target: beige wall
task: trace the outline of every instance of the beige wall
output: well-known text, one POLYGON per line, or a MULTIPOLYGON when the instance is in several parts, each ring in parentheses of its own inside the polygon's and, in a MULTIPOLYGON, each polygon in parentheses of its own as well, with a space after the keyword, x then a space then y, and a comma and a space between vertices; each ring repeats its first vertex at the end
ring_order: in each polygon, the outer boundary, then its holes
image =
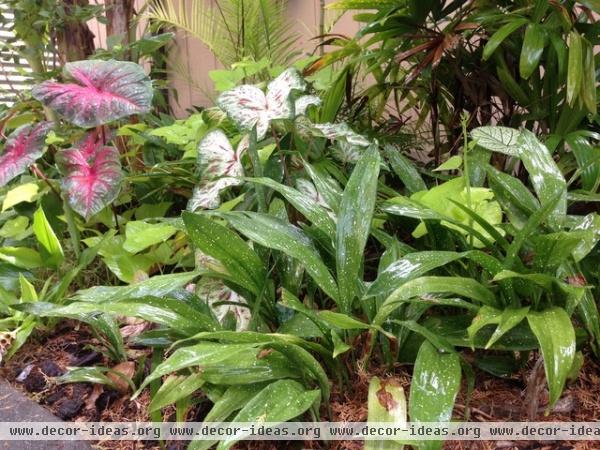
MULTIPOLYGON (((171 50, 171 57, 173 61, 177 61, 178 66, 185 69, 183 74, 171 74, 171 83, 175 94, 170 102, 177 118, 187 116, 186 110, 194 106, 210 106, 215 98, 211 80, 208 75, 209 71, 219 68, 218 63, 209 50, 201 42, 179 31, 171 50)), ((312 38, 318 35, 319 13, 319 0, 289 0, 289 17, 294 22, 296 30, 300 36, 298 47, 308 54, 314 50, 315 44, 312 38)), ((358 24, 353 21, 349 13, 337 20, 332 32, 340 33, 351 36, 355 34, 358 29, 358 24)), ((95 21, 90 21, 89 25, 96 36, 96 47, 106 47, 106 35, 105 26, 95 21)), ((147 0, 136 0, 136 9, 140 11, 147 0)), ((103 0, 90 0, 90 3, 103 3, 103 0)), ((143 26, 139 25, 138 30, 140 35, 143 31, 143 26)), ((326 0, 330 4, 333 0, 326 0)))

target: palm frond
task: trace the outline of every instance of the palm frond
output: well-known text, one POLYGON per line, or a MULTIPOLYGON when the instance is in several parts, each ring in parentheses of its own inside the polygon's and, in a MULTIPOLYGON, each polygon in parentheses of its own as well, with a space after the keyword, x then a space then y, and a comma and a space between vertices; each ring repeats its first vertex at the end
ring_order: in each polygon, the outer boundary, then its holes
POLYGON ((212 4, 204 0, 152 0, 145 17, 157 25, 174 27, 184 31, 205 44, 222 64, 227 67, 247 57, 257 61, 265 57, 269 59, 273 65, 284 65, 289 61, 293 45, 297 38, 292 25, 286 16, 287 0, 215 0, 212 4))

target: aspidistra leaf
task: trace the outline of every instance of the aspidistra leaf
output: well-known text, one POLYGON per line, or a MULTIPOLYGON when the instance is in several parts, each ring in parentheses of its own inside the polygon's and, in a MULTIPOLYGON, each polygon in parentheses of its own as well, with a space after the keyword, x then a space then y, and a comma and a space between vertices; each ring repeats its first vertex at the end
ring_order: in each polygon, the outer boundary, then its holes
POLYGON ((12 133, 8 137, 4 146, 4 150, 0 156, 0 187, 4 186, 11 180, 22 173, 43 154, 45 138, 47 134, 54 125, 50 122, 42 122, 34 125, 24 125, 18 128, 12 133))
POLYGON ((556 307, 540 312, 529 312, 527 318, 531 329, 539 343, 544 360, 545 371, 550 393, 548 408, 552 408, 559 399, 574 361, 576 349, 575 332, 570 317, 563 308, 556 307))
POLYGON ((75 83, 60 83, 52 81, 43 82, 32 89, 32 96, 63 116, 70 122, 81 127, 93 127, 101 125, 135 114, 143 114, 150 111, 153 93, 151 80, 146 74, 141 66, 132 62, 110 60, 106 61, 96 60, 88 60, 68 63, 64 66, 64 78, 73 80, 75 83))

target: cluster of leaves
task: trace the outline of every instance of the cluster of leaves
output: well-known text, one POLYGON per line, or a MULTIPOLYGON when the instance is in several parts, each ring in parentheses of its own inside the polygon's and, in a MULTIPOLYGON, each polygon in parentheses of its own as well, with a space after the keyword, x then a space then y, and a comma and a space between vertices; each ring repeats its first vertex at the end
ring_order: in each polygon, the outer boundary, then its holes
MULTIPOLYGON (((584 202, 594 200, 598 177, 584 143, 580 148, 575 174, 567 156, 558 165, 551 153, 562 139, 550 134, 544 144, 531 130, 494 126, 473 127, 470 115, 460 119, 462 152, 430 171, 417 166, 399 150, 397 137, 377 128, 363 136, 335 118, 341 114, 349 68, 345 67, 321 96, 294 68, 281 71, 271 82, 224 89, 215 106, 182 120, 151 115, 152 84, 140 66, 132 63, 94 60, 66 64, 62 82, 46 81, 33 89, 34 98, 60 115, 57 124, 41 119, 41 108, 1 118, 4 129, 13 129, 0 156, 0 183, 3 187, 0 263, 0 330, 5 331, 10 356, 37 326, 62 317, 89 323, 114 363, 134 359, 130 344, 152 347, 151 372, 144 377, 123 376, 136 395, 148 388, 151 394, 150 415, 160 421, 162 409, 174 403, 179 421, 197 404, 207 402, 205 421, 287 421, 304 415, 327 418, 332 383, 350 389, 353 373, 366 365, 414 364, 408 407, 401 388, 374 378, 370 386, 369 421, 449 421, 463 376, 473 386, 474 367, 502 377, 523 369, 533 351, 541 352, 549 391, 549 410, 557 402, 568 379, 576 375, 586 349, 599 354, 600 322, 593 286, 598 282, 600 219, 584 202), (120 323, 122 316, 137 318, 135 325, 120 323), (377 400, 383 396, 395 399, 384 405, 377 400), (568 189, 580 177, 577 189, 568 189)), ((369 31, 390 25, 413 27, 401 16, 416 12, 386 0, 369 31)), ((107 366, 72 370, 61 382, 85 381, 116 385, 107 366)), ((547 75, 538 59, 530 72, 525 57, 523 82, 547 75)), ((497 36, 494 54, 516 37, 514 24, 497 36)), ((564 108, 591 107, 581 90, 570 95, 564 108)), ((457 10, 433 9, 422 2, 422 21, 457 10)), ((537 27, 529 24, 524 38, 530 45, 537 27)), ((197 441, 190 448, 208 448, 217 442, 197 441)), ((426 66, 403 74, 417 80, 426 66)), ((476 28, 453 24, 453 34, 476 28)), ((553 13, 539 5, 539 20, 553 13)), ((221 74, 225 86, 240 77, 234 72, 231 79, 221 74)), ((261 62, 241 68, 263 71, 261 62)), ((230 448, 235 442, 225 439, 217 448, 230 448)), ((355 8, 374 2, 352 1, 355 8)), ((441 443, 427 442, 427 448, 439 448, 441 443)), ((544 43, 542 54, 554 51, 544 43)))

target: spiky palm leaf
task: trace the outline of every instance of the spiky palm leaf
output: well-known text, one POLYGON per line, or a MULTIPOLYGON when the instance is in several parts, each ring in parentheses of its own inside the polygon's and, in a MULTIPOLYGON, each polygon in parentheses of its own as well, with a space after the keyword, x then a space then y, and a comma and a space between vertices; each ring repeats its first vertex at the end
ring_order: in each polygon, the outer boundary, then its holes
POLYGON ((287 2, 283 0, 216 0, 212 3, 205 0, 172 0, 166 1, 152 0, 146 16, 151 21, 159 25, 179 28, 204 43, 224 66, 228 67, 248 56, 257 61, 264 57, 268 58, 273 65, 285 65, 293 55, 289 51, 298 36, 292 31, 292 24, 286 17, 287 2))

